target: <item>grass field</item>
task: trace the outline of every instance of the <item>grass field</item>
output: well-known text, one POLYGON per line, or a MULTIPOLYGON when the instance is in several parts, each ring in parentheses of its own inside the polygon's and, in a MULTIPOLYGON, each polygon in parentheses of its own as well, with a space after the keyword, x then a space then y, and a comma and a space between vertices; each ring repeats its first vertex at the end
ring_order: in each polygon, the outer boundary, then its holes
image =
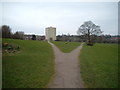
POLYGON ((58 47, 59 47, 60 50, 65 53, 68 53, 73 50, 79 46, 80 46, 81 43, 79 42, 65 42, 57 41, 53 41, 55 42, 51 42, 53 43, 58 47))
POLYGON ((13 54, 3 54, 2 63, 2 87, 5 88, 45 88, 48 83, 50 79, 54 72, 54 57, 52 47, 48 43, 44 41, 40 41, 24 40, 3 39, 3 42, 11 43, 13 44, 20 45, 21 50, 20 51, 20 52, 13 54))
POLYGON ((80 56, 80 60, 82 76, 85 83, 85 87, 90 88, 114 88, 118 87, 118 45, 116 44, 95 44, 95 46, 87 46, 85 45, 82 50, 80 56))

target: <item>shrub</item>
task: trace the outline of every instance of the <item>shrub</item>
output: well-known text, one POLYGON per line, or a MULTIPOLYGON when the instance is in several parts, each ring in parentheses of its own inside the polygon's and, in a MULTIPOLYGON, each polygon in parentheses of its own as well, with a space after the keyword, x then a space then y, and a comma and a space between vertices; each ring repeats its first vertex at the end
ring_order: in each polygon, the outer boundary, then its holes
POLYGON ((2 43, 2 49, 3 53, 9 53, 7 52, 12 53, 13 53, 20 50, 20 46, 17 46, 13 44, 7 43, 2 43))

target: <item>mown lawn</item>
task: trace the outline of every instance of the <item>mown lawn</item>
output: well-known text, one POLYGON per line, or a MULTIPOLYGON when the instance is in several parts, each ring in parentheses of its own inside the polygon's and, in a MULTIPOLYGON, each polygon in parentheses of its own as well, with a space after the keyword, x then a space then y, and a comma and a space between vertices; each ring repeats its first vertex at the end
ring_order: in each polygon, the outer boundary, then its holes
POLYGON ((84 45, 84 46, 81 52, 80 57, 80 66, 83 79, 84 83, 85 83, 85 87, 90 88, 117 88, 118 86, 118 45, 116 44, 95 44, 95 46, 90 46, 84 45))
POLYGON ((46 87, 49 82, 50 79, 54 72, 54 56, 52 48, 48 43, 44 41, 40 41, 24 40, 3 39, 3 43, 4 42, 15 44, 20 46, 20 52, 18 52, 14 54, 3 54, 2 63, 2 87, 5 88, 42 88, 46 87))
POLYGON ((56 41, 51 42, 54 43, 62 52, 67 53, 71 52, 73 50, 79 46, 80 46, 81 43, 79 42, 68 42, 56 41))

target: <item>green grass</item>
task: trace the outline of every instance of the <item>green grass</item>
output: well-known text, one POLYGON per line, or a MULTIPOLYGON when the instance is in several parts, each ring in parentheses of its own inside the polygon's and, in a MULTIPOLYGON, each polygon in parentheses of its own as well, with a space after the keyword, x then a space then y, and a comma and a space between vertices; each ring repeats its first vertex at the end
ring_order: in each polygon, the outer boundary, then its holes
POLYGON ((85 83, 85 87, 90 88, 114 88, 118 87, 118 45, 116 44, 95 44, 95 46, 87 46, 85 45, 82 50, 80 56, 81 71, 84 83, 85 83))
POLYGON ((53 41, 55 42, 51 42, 54 43, 62 52, 67 53, 69 53, 70 52, 79 46, 80 46, 81 43, 79 42, 65 42, 57 41, 53 41))
POLYGON ((42 88, 46 87, 50 79, 54 72, 54 57, 52 47, 48 43, 44 41, 40 41, 24 40, 3 39, 3 42, 11 43, 13 44, 20 45, 21 49, 20 52, 13 54, 3 54, 2 63, 2 82, 3 88, 42 88))

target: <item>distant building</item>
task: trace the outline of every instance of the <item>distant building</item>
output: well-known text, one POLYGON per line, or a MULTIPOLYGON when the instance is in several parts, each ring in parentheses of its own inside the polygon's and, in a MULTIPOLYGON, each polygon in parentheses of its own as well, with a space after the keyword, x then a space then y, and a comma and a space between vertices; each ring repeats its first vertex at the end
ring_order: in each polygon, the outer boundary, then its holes
MULTIPOLYGON (((45 40, 45 36, 36 35, 36 40, 45 40)), ((32 35, 24 35, 24 40, 32 40, 32 35)))
POLYGON ((32 40, 32 35, 24 35, 24 40, 32 40))
POLYGON ((57 40, 56 39, 56 28, 54 27, 47 27, 45 30, 45 39, 51 41, 57 40))
POLYGON ((20 39, 24 39, 24 32, 22 31, 18 31, 18 34, 20 39))
POLYGON ((36 40, 45 40, 45 36, 36 35, 36 40))

